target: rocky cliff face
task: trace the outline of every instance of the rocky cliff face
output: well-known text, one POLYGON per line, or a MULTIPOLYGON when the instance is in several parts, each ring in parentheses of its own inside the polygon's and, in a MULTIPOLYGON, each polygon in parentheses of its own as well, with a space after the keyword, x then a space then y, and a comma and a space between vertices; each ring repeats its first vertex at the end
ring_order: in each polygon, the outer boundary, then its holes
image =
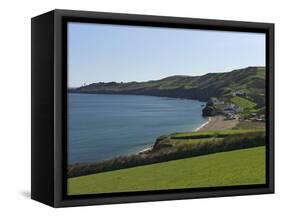
POLYGON ((214 116, 218 114, 218 112, 216 108, 212 106, 206 106, 204 109, 203 107, 202 114, 205 118, 206 117, 210 116, 214 116))

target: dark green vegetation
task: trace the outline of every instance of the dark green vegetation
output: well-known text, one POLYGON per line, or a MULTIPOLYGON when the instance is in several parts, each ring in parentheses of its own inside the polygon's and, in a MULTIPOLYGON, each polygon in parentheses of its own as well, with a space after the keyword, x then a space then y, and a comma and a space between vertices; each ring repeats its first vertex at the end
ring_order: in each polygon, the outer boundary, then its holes
POLYGON ((248 99, 256 103, 260 107, 264 106, 265 84, 265 67, 250 67, 223 73, 209 73, 202 76, 172 76, 159 80, 143 82, 137 82, 119 83, 115 82, 103 83, 104 82, 97 83, 93 83, 89 85, 74 89, 68 90, 72 92, 85 93, 125 94, 148 95, 155 96, 162 96, 180 98, 194 99, 203 101, 207 101, 211 97, 216 97, 222 100, 229 100, 232 96, 233 92, 240 91, 246 94, 248 99))
POLYGON ((88 194, 138 191, 172 189, 195 188, 205 187, 226 186, 261 184, 265 183, 265 147, 257 147, 255 148, 245 149, 227 152, 224 152, 197 157, 188 158, 184 159, 131 168, 73 178, 68 178, 68 195, 88 194))
POLYGON ((127 156, 121 156, 101 162, 93 163, 83 163, 70 165, 68 169, 68 176, 73 177, 108 171, 133 167, 149 164, 162 162, 208 154, 213 153, 233 150, 253 147, 260 146, 265 144, 265 133, 264 129, 241 129, 237 130, 211 131, 179 133, 175 133, 165 136, 158 137, 152 149, 148 151, 138 154, 127 156))

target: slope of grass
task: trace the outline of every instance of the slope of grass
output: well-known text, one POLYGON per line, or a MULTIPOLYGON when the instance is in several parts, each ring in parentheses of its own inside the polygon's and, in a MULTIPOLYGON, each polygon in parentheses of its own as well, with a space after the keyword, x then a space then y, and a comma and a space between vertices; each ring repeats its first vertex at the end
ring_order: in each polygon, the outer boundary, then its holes
POLYGON ((265 90, 264 86, 265 82, 265 67, 249 67, 224 73, 210 73, 200 76, 193 76, 177 75, 164 78, 159 80, 140 82, 104 82, 94 83, 74 89, 69 90, 70 92, 83 93, 92 93, 115 94, 128 94, 139 95, 162 96, 180 98, 194 99, 203 101, 207 101, 210 97, 227 98, 231 97, 234 91, 242 91, 248 94, 253 101, 260 105, 264 105, 264 96, 265 90))
POLYGON ((233 130, 198 132, 176 133, 164 136, 161 136, 157 138, 151 150, 141 154, 136 154, 120 156, 107 160, 99 162, 81 163, 68 166, 68 177, 74 177, 87 175, 127 168, 163 162, 197 156, 215 153, 255 147, 262 146, 265 142, 265 129, 239 129, 237 130, 233 130))
POLYGON ((124 192, 169 189, 192 188, 204 187, 225 186, 239 185, 258 184, 265 184, 265 148, 264 146, 254 148, 211 154, 203 156, 184 159, 131 168, 72 178, 68 179, 68 195, 88 194, 117 192, 124 192))
POLYGON ((257 133, 262 132, 265 130, 257 129, 229 129, 231 130, 215 131, 205 131, 187 132, 180 132, 171 134, 171 138, 174 139, 187 139, 202 138, 217 137, 219 136, 238 135, 250 133, 257 133))
POLYGON ((254 109, 256 105, 257 104, 247 99, 237 96, 236 96, 232 98, 231 97, 231 101, 235 104, 239 106, 244 109, 254 109))

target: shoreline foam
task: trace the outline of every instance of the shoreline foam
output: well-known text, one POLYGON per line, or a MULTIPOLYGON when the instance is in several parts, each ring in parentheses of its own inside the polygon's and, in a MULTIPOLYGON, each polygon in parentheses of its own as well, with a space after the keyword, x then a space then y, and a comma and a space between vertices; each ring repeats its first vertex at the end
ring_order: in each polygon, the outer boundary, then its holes
MULTIPOLYGON (((238 119, 230 120, 224 120, 224 116, 220 115, 215 116, 209 117, 208 116, 208 120, 195 129, 194 132, 204 131, 213 130, 221 130, 230 129, 237 125, 239 121, 238 119)), ((151 144, 150 146, 143 149, 135 153, 138 154, 144 154, 152 150, 154 144, 151 144)))
POLYGON ((231 129, 236 126, 239 122, 239 120, 238 118, 231 120, 225 120, 225 117, 221 115, 216 115, 218 116, 212 116, 207 123, 203 125, 196 131, 200 131, 217 130, 222 130, 231 129))
POLYGON ((206 122, 202 124, 194 130, 196 132, 201 130, 199 129, 201 129, 207 125, 212 121, 212 117, 209 117, 207 121, 206 122))
POLYGON ((146 154, 144 153, 151 151, 153 149, 153 145, 155 144, 150 144, 150 146, 143 149, 137 152, 137 154, 146 154))

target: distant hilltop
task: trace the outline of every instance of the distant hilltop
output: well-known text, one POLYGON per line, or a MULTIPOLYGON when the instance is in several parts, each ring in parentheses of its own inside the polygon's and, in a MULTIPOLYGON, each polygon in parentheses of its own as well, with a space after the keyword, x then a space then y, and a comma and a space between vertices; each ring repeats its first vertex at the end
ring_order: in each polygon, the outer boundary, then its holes
POLYGON ((187 76, 179 75, 167 77, 160 80, 156 80, 143 82, 111 82, 103 83, 105 82, 94 83, 77 88, 72 88, 67 91, 74 93, 112 94, 141 95, 157 96, 179 98, 200 100, 201 101, 207 101, 213 97, 219 98, 221 100, 226 100, 234 94, 238 94, 242 93, 248 95, 246 96, 261 107, 265 105, 265 67, 249 67, 222 73, 210 73, 200 76, 187 76))

